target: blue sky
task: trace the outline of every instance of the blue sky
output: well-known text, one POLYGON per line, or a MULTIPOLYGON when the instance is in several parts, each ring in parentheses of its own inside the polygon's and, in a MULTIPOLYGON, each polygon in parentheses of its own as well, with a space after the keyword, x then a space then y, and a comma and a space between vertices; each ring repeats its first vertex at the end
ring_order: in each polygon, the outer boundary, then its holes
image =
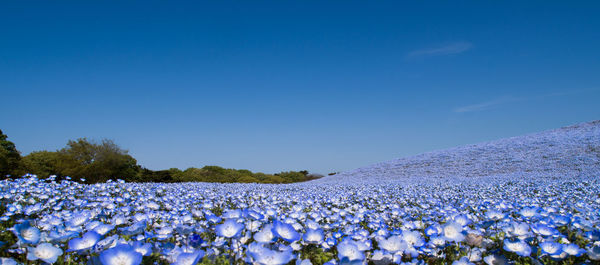
POLYGON ((402 2, 398 1, 214 1, 210 3, 195 1, 67 1, 4 1, 0 10, 0 127, 24 155, 35 150, 57 150, 69 140, 84 137, 95 139, 109 138, 130 152, 140 164, 151 169, 213 165, 271 173, 286 170, 308 170, 321 173, 348 170, 369 164, 438 149, 524 134, 600 118, 600 6, 597 2, 505 1, 496 4, 485 1, 402 2))

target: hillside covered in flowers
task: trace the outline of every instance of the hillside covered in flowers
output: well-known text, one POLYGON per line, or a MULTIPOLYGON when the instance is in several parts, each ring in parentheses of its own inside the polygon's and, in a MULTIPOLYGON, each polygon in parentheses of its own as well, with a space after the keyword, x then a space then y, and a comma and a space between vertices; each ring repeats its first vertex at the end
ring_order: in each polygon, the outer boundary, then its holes
POLYGON ((600 120, 588 122, 527 135, 508 138, 425 153, 419 155, 392 160, 360 168, 339 174, 334 178, 330 178, 326 181, 336 181, 337 179, 359 181, 365 177, 387 179, 401 179, 407 177, 424 177, 431 178, 489 176, 499 176, 536 178, 540 176, 548 177, 565 178, 584 176, 600 176, 600 120))

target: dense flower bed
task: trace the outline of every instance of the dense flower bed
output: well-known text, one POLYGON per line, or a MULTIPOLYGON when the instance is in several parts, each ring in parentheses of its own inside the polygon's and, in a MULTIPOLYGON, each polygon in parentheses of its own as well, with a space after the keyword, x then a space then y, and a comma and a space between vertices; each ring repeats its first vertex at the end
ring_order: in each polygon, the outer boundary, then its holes
POLYGON ((286 185, 187 183, 169 184, 112 182, 90 185, 67 181, 41 180, 31 175, 16 180, 0 181, 0 248, 1 264, 30 263, 85 264, 324 264, 508 264, 565 264, 598 263, 600 255, 600 181, 596 178, 565 179, 523 178, 449 178, 439 179, 407 178, 400 181, 369 183, 369 179, 344 184, 313 182, 286 185))

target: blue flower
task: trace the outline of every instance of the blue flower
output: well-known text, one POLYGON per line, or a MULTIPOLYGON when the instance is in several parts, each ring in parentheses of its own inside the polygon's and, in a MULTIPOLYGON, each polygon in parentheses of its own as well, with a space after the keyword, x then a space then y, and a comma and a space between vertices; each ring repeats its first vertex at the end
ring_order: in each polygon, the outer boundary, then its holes
POLYGON ((188 236, 188 244, 193 247, 199 247, 204 241, 200 235, 198 234, 192 234, 188 236))
POLYGON ((126 244, 122 244, 109 249, 102 252, 99 257, 100 260, 103 265, 137 265, 141 264, 142 260, 142 254, 137 252, 130 246, 126 244))
POLYGON ((542 254, 546 254, 551 256, 560 255, 562 252, 562 245, 558 243, 549 241, 547 241, 539 244, 539 246, 541 249, 542 254))
POLYGON ((294 228, 292 225, 278 221, 275 221, 273 227, 273 231, 274 235, 275 235, 290 243, 299 240, 301 236, 300 235, 294 228))
POLYGON ((424 245, 426 243, 425 242, 421 235, 418 231, 406 231, 402 233, 402 237, 405 242, 406 242, 411 246, 418 248, 424 245))
POLYGON ((507 259, 503 256, 494 254, 487 256, 483 259, 486 264, 491 265, 507 265, 508 263, 507 259))
POLYGON ((260 243, 268 243, 272 242, 275 237, 275 236, 272 230, 273 230, 273 226, 271 224, 267 224, 258 232, 254 234, 253 239, 254 237, 254 240, 260 243))
POLYGON ((238 223, 236 219, 228 219, 222 224, 216 226, 216 232, 218 236, 221 236, 227 238, 233 238, 238 236, 245 226, 241 223, 238 223))
POLYGON ((474 265, 474 263, 470 262, 470 260, 465 256, 461 257, 460 259, 453 262, 452 265, 474 265))
POLYGON ((68 251, 76 251, 85 250, 90 248, 94 246, 101 238, 99 234, 94 231, 89 231, 82 236, 82 238, 77 238, 71 239, 68 243, 69 248, 68 251))
POLYGON ((66 223, 67 226, 74 227, 79 226, 83 224, 88 221, 90 217, 88 212, 82 212, 72 216, 66 223))
POLYGON ((115 227, 112 225, 105 224, 101 224, 93 228, 93 232, 94 231, 103 236, 104 235, 111 231, 115 227))
POLYGON ((504 241, 504 245, 503 249, 507 251, 516 253, 520 256, 524 256, 525 257, 530 256, 531 252, 531 248, 526 242, 519 240, 513 240, 505 239, 504 241))
POLYGON ((458 223, 452 222, 448 222, 450 223, 446 223, 443 227, 443 235, 446 240, 452 242, 459 242, 463 241, 465 237, 463 233, 463 226, 458 223))
POLYGON ((64 253, 61 249, 56 247, 49 243, 43 243, 34 248, 29 248, 28 253, 27 260, 36 260, 40 259, 46 263, 52 264, 64 253))
POLYGON ((392 236, 387 239, 381 239, 379 242, 379 247, 384 250, 392 254, 398 253, 402 252, 408 248, 408 244, 399 236, 395 235, 396 236, 392 236))
POLYGON ((304 241, 304 242, 312 244, 320 244, 322 243, 324 238, 323 229, 309 229, 311 228, 307 229, 303 237, 304 241))
POLYGON ((535 233, 544 236, 553 236, 558 234, 559 232, 558 230, 548 225, 542 224, 543 223, 538 223, 531 226, 531 227, 534 232, 535 233))
POLYGON ((273 250, 266 248, 259 243, 251 243, 248 247, 248 251, 256 263, 263 265, 280 265, 289 263, 294 257, 293 253, 291 248, 287 248, 282 251, 273 250))
POLYGON ((563 251, 569 255, 578 257, 585 253, 586 251, 575 244, 570 244, 563 246, 563 251))
POLYGON ((357 244, 351 240, 345 240, 341 242, 336 246, 338 253, 338 257, 341 261, 345 259, 349 262, 357 261, 361 261, 362 262, 365 258, 365 256, 363 252, 359 250, 359 248, 357 244))
POLYGON ((28 244, 36 244, 39 242, 40 238, 40 230, 37 228, 30 225, 29 221, 25 221, 24 223, 18 224, 13 227, 13 232, 18 238, 21 242, 28 244))
POLYGON ((592 260, 596 261, 600 260, 600 246, 593 246, 589 248, 588 247, 587 253, 588 257, 592 260))
POLYGON ((0 258, 0 265, 17 265, 17 263, 14 259, 10 258, 0 258))
POLYGON ((176 262, 173 263, 173 265, 193 265, 197 263, 201 260, 205 253, 201 250, 197 250, 191 253, 182 253, 177 256, 176 262))
POLYGON ((428 237, 437 236, 435 235, 440 235, 443 231, 442 227, 438 224, 435 224, 430 226, 425 229, 425 233, 428 237))
POLYGON ((458 214, 460 215, 456 215, 453 219, 454 219, 454 222, 461 224, 463 227, 466 226, 471 223, 471 221, 467 215, 463 214, 458 214))
POLYGON ((135 241, 132 246, 135 251, 143 255, 144 256, 150 256, 152 253, 152 245, 149 243, 145 243, 141 241, 135 241))

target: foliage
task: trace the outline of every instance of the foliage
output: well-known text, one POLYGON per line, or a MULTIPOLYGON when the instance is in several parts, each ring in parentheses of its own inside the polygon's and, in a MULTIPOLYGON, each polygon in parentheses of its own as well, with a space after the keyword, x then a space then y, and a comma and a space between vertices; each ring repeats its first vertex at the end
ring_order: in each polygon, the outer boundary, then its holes
POLYGON ((121 179, 130 182, 159 182, 163 183, 180 182, 255 183, 292 183, 310 180, 323 177, 319 175, 310 174, 305 170, 297 172, 291 171, 276 174, 254 173, 249 170, 241 169, 229 169, 216 166, 206 166, 202 168, 191 167, 183 171, 176 168, 171 168, 167 170, 151 170, 138 165, 136 159, 129 155, 127 150, 121 148, 111 140, 104 139, 99 142, 91 141, 85 138, 80 138, 76 140, 69 140, 65 148, 55 151, 35 151, 22 158, 13 143, 7 140, 7 136, 0 131, 0 174, 4 176, 9 174, 13 176, 21 176, 26 173, 33 174, 41 178, 45 178, 55 174, 60 180, 69 177, 75 180, 85 179, 86 183, 93 183, 104 182, 110 179, 114 180, 121 179))
POLYGON ((23 157, 22 162, 22 166, 29 173, 37 175, 41 177, 46 177, 60 172, 58 166, 61 159, 61 155, 59 152, 41 151, 35 151, 23 157))
POLYGON ((20 163, 21 157, 13 142, 9 141, 7 136, 0 129, 0 176, 15 175, 19 173, 20 163))
POLYGON ((191 167, 183 171, 175 171, 173 174, 173 178, 174 182, 209 182, 230 183, 234 183, 238 182, 243 183, 289 183, 305 181, 312 179, 303 174, 304 173, 292 171, 279 173, 274 175, 261 173, 254 173, 248 170, 229 169, 216 166, 206 166, 202 168, 197 168, 191 167))
POLYGON ((75 141, 71 140, 67 143, 67 146, 59 151, 61 158, 59 165, 61 175, 66 175, 77 178, 85 178, 92 182, 101 182, 110 179, 116 179, 123 176, 128 177, 136 176, 139 169, 136 160, 128 154, 128 151, 122 149, 111 140, 103 140, 99 143, 90 142, 85 138, 80 138, 75 141))

